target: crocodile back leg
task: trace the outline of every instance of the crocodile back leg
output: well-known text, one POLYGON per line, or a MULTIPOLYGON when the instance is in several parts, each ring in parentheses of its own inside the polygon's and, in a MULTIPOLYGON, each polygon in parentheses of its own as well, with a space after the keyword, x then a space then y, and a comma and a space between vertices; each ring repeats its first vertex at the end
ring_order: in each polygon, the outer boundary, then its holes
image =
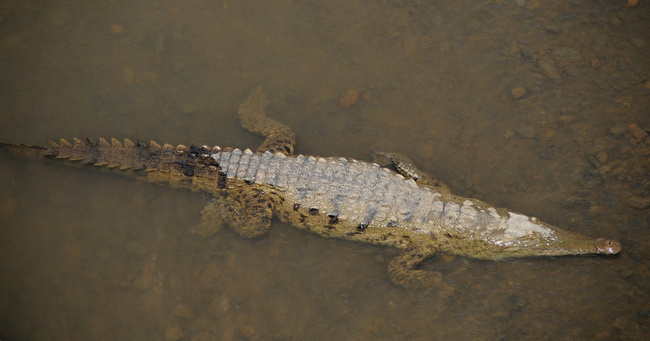
POLYGON ((202 222, 192 231, 204 237, 208 237, 217 232, 224 223, 244 238, 252 238, 259 237, 266 233, 270 227, 272 215, 273 201, 271 197, 264 191, 260 189, 242 187, 227 195, 223 195, 215 196, 211 202, 206 205, 202 212, 202 222))
MULTIPOLYGON (((274 200, 267 192, 259 188, 244 186, 229 189, 228 193, 223 193, 213 198, 212 202, 208 204, 202 212, 202 221, 193 231, 205 237, 214 233, 225 223, 243 237, 258 237, 264 234, 270 227, 271 220, 274 207, 274 200)), ((263 153, 267 151, 274 154, 278 153, 289 155, 293 153, 295 142, 295 133, 287 126, 273 119, 266 117, 266 109, 269 103, 266 95, 262 88, 257 88, 244 100, 239 109, 239 117, 242 126, 250 131, 267 138, 256 151, 263 153)))
POLYGON ((240 106, 239 111, 240 122, 243 127, 256 134, 267 137, 266 139, 257 150, 257 152, 263 152, 268 151, 272 153, 280 152, 286 155, 292 154, 295 146, 295 133, 287 126, 273 119, 266 116, 266 109, 269 103, 266 94, 260 86, 253 91, 240 106))

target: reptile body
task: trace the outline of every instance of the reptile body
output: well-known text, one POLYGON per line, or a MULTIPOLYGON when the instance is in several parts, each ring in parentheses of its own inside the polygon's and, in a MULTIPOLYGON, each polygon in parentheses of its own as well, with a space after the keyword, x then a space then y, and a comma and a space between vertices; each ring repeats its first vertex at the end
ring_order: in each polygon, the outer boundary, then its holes
POLYGON ((591 238, 546 224, 535 218, 490 205, 482 201, 455 195, 436 177, 419 169, 405 156, 393 153, 377 153, 392 161, 399 174, 373 163, 346 158, 292 155, 296 137, 292 129, 264 115, 268 101, 262 89, 256 89, 242 104, 239 111, 242 127, 267 138, 256 151, 214 147, 215 148, 164 144, 110 140, 82 140, 51 142, 48 148, 33 147, 37 154, 110 168, 118 168, 129 174, 152 181, 209 193, 214 198, 203 210, 202 222, 194 230, 202 235, 212 235, 224 222, 244 237, 259 237, 269 229, 273 213, 282 220, 320 235, 400 248, 403 252, 389 264, 389 276, 394 283, 410 287, 429 286, 440 282, 439 274, 415 269, 420 262, 439 251, 479 259, 499 259, 515 257, 591 254, 618 254, 622 248, 619 242, 602 238, 591 238))

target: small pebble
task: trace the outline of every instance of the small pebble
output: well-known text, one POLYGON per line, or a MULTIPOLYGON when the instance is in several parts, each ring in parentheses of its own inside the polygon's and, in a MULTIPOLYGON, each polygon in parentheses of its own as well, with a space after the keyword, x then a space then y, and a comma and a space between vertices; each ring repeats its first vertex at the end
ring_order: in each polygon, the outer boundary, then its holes
POLYGON ((16 212, 17 207, 16 202, 17 204, 16 200, 3 200, 5 201, 0 201, 0 219, 3 219, 8 217, 12 215, 16 212))
POLYGON ((598 216, 602 215, 604 211, 602 207, 597 205, 593 205, 589 207, 588 211, 591 216, 598 216))
POLYGON ((578 67, 571 65, 569 65, 564 68, 564 72, 568 75, 574 77, 579 75, 580 74, 580 70, 578 67))
POLYGON ((522 86, 517 86, 513 88, 512 88, 510 92, 514 99, 518 99, 523 98, 526 94, 527 93, 525 88, 522 86))
POLYGON ((641 48, 645 47, 646 43, 646 41, 642 38, 641 38, 636 37, 631 39, 631 43, 636 46, 636 47, 641 48))
POLYGON ((127 243, 126 248, 127 252, 131 254, 143 255, 149 251, 142 243, 140 243, 133 241, 131 241, 127 243))
POLYGON ((649 81, 645 81, 644 84, 645 88, 650 89, 650 79, 649 81))
POLYGON ((210 307, 210 311, 211 313, 216 315, 217 316, 223 316, 231 312, 231 299, 227 296, 219 296, 221 297, 217 297, 211 302, 210 307))
POLYGON ((176 62, 172 67, 172 71, 177 73, 183 71, 185 68, 185 64, 181 62, 176 62))
POLYGON ((519 126, 516 130, 517 134, 525 138, 533 138, 536 136, 536 132, 534 127, 529 125, 521 125, 523 126, 519 126))
POLYGON ((546 29, 547 31, 554 34, 558 34, 560 31, 560 27, 558 25, 554 24, 551 24, 546 27, 546 29))
POLYGON ((601 171, 602 169, 602 164, 596 157, 592 155, 588 155, 587 157, 589 162, 598 170, 601 171))
POLYGON ((622 136, 627 130, 625 127, 619 126, 615 126, 609 129, 610 132, 613 136, 618 137, 622 136))
POLYGON ((523 59, 527 61, 533 61, 537 58, 536 57, 533 52, 528 48, 524 47, 519 50, 518 49, 519 56, 523 59))
POLYGON ((72 257, 78 257, 81 253, 82 249, 80 245, 76 243, 69 243, 65 245, 65 249, 69 256, 70 255, 72 257))
POLYGON ((606 164, 608 160, 608 156, 607 152, 603 150, 604 151, 597 152, 595 156, 596 160, 600 162, 602 164, 606 164))
POLYGON ((578 50, 570 47, 558 47, 553 50, 553 55, 556 60, 559 64, 563 66, 570 65, 580 65, 584 64, 584 60, 582 56, 578 50))
POLYGON ((245 338, 250 339, 254 337, 256 332, 256 330, 251 326, 247 324, 245 324, 239 328, 240 335, 244 337, 245 338))
POLYGON ((346 95, 341 98, 339 102, 340 106, 347 109, 355 105, 359 102, 360 98, 360 95, 358 91, 354 90, 349 90, 346 95))
POLYGON ((591 43, 591 48, 595 51, 601 51, 609 42, 609 37, 606 35, 599 35, 595 37, 591 43))
POLYGON ((639 210, 646 209, 650 206, 650 197, 649 197, 632 196, 626 200, 626 204, 631 207, 639 210))
POLYGON ((170 328, 165 331, 165 340, 168 341, 176 341, 181 339, 184 338, 184 334, 181 328, 177 326, 170 328))
POLYGON ((575 116, 569 115, 562 115, 558 117, 558 122, 562 124, 567 125, 573 123, 575 120, 575 116))
POLYGON ((182 305, 178 305, 174 310, 174 313, 176 317, 183 319, 188 319, 192 317, 192 311, 191 307, 185 304, 180 304, 182 305))
POLYGON ((111 33, 112 33, 119 36, 126 34, 126 30, 124 25, 122 24, 113 24, 111 27, 111 33))
POLYGON ((636 7, 638 4, 638 0, 627 0, 626 7, 630 8, 631 7, 636 7))
POLYGON ((538 67, 541 69, 542 73, 550 79, 554 81, 558 82, 561 80, 561 76, 559 73, 555 64, 552 60, 544 58, 540 58, 542 59, 538 59, 538 67))
POLYGON ((184 105, 181 108, 182 113, 187 114, 193 114, 197 111, 197 107, 196 104, 192 103, 188 103, 184 105))
POLYGON ((634 137, 638 142, 642 141, 648 134, 647 132, 639 127, 635 124, 631 124, 628 126, 628 130, 634 137))
POLYGON ((623 330, 624 330, 628 327, 629 323, 628 319, 624 317, 618 317, 612 322, 611 326, 616 329, 623 330))
POLYGON ((528 10, 532 10, 538 8, 542 5, 542 2, 539 0, 533 0, 528 3, 526 7, 528 10))
POLYGON ((451 48, 451 47, 450 43, 446 41, 442 41, 441 43, 440 41, 439 48, 440 52, 446 52, 450 50, 451 48))
POLYGON ((124 66, 123 68, 124 82, 128 84, 132 83, 135 77, 135 70, 132 68, 128 66, 124 66))
POLYGON ((591 67, 595 69, 598 69, 602 67, 603 66, 603 62, 599 60, 596 56, 592 56, 590 62, 591 67))
POLYGON ((156 278, 155 274, 150 271, 145 270, 145 272, 144 273, 134 280, 133 285, 135 288, 142 290, 146 290, 150 289, 152 285, 154 285, 156 278))
POLYGON ((587 208, 591 206, 591 203, 585 198, 574 196, 566 198, 565 198, 562 204, 564 207, 569 208, 587 208))
POLYGON ((589 169, 591 170, 586 170, 582 175, 580 179, 578 179, 578 184, 583 187, 586 188, 593 188, 601 184, 602 183, 602 179, 600 174, 598 170, 594 169, 589 169))

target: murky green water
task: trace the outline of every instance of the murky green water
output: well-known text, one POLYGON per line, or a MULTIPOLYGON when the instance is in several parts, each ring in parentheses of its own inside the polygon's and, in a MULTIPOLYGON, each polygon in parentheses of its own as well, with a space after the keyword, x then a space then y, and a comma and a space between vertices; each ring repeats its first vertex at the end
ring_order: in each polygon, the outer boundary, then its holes
POLYGON ((181 340, 223 340, 568 339, 644 339, 650 337, 649 209, 650 183, 650 101, 650 8, 646 2, 628 9, 623 1, 396 1, 182 1, 0 1, 0 141, 42 144, 48 139, 91 136, 152 139, 160 142, 255 147, 262 140, 237 126, 237 106, 255 86, 263 85, 272 101, 269 114, 297 131, 299 153, 348 156, 368 160, 372 149, 400 151, 412 157, 421 167, 437 174, 458 194, 476 197, 587 235, 612 237, 623 242, 624 252, 617 257, 574 257, 486 262, 442 255, 424 263, 423 268, 440 272, 456 292, 442 298, 435 290, 410 291, 391 285, 385 267, 398 250, 325 239, 274 221, 270 234, 258 240, 243 240, 227 229, 207 240, 188 232, 199 220, 206 196, 126 179, 119 176, 0 156, 0 340, 181 340))

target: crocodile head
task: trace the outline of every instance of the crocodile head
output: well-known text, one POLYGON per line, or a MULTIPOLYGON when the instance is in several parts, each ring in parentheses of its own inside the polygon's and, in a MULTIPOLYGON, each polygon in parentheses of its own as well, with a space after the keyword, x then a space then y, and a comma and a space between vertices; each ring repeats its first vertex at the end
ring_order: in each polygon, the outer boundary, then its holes
POLYGON ((553 256, 594 254, 613 255, 619 253, 622 248, 620 243, 614 240, 602 238, 592 238, 576 233, 564 230, 542 222, 535 218, 515 213, 509 211, 508 216, 498 227, 475 239, 468 251, 467 255, 483 259, 496 259, 518 257, 553 256))
POLYGON ((592 238, 576 233, 556 229, 554 234, 550 236, 542 236, 535 233, 514 240, 502 241, 492 241, 496 247, 492 252, 492 258, 528 257, 541 256, 556 256, 573 255, 596 254, 611 255, 618 254, 622 248, 620 243, 612 239, 600 238, 592 238))

